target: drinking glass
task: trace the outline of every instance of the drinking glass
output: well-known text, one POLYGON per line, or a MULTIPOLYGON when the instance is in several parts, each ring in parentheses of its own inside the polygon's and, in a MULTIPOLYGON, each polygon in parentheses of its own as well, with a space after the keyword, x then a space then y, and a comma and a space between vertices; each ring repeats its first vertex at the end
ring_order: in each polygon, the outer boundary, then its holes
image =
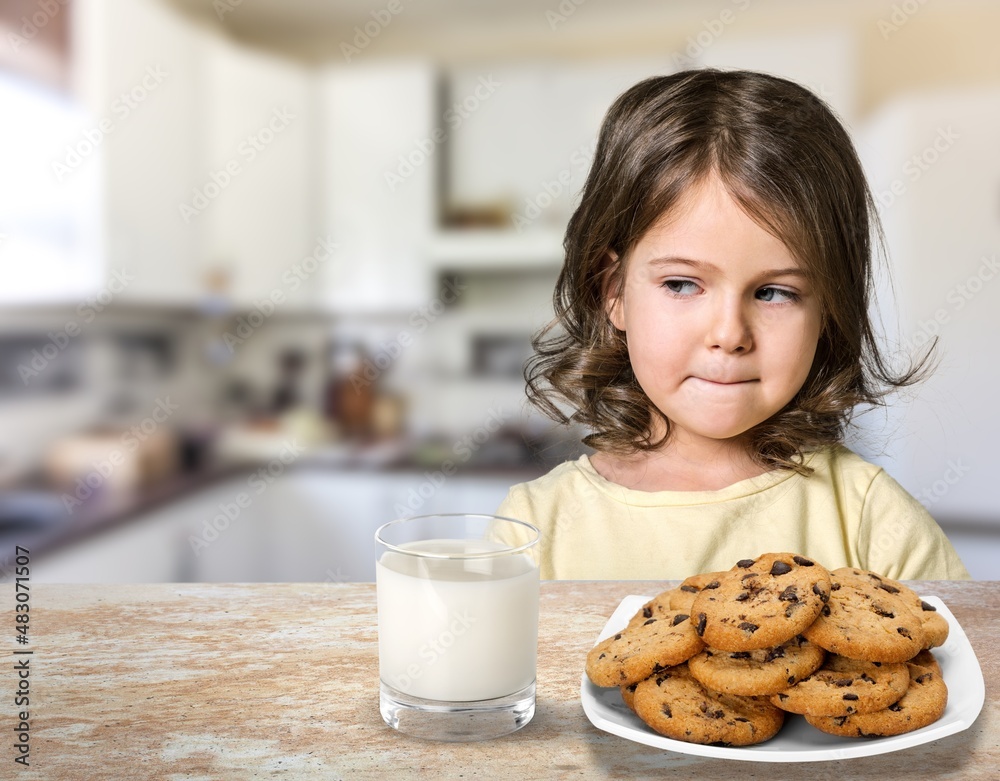
POLYGON ((515 519, 479 514, 436 514, 390 521, 375 532, 381 714, 388 725, 404 733, 433 740, 470 741, 497 737, 519 729, 531 720, 535 706, 539 577, 535 550, 540 534, 534 526, 515 519))

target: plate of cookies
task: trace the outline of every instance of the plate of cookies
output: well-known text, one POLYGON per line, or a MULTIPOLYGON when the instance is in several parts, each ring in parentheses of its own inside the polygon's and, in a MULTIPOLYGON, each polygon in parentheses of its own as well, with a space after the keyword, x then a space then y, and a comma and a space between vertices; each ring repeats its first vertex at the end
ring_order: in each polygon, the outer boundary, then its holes
POLYGON ((828 761, 887 753, 934 741, 971 727, 983 707, 986 689, 977 657, 960 625, 940 597, 919 595, 903 584, 858 567, 828 570, 814 560, 792 553, 770 553, 740 561, 729 571, 700 573, 657 595, 628 595, 621 601, 588 654, 581 686, 581 701, 588 719, 599 729, 645 745, 692 755, 762 762, 828 761))

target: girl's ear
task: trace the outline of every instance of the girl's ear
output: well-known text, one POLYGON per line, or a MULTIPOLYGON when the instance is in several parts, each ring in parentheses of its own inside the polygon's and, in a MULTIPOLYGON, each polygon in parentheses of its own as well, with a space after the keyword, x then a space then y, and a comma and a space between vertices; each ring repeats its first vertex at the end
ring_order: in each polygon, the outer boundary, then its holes
POLYGON ((624 317, 623 306, 624 280, 618 270, 619 255, 609 248, 602 263, 601 280, 601 291, 606 314, 609 320, 616 329, 624 331, 624 317))

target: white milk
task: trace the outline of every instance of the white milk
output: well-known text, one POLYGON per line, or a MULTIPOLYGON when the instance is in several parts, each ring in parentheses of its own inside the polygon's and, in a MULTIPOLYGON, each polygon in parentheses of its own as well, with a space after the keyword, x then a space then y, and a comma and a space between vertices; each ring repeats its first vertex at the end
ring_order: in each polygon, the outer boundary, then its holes
MULTIPOLYGON (((539 580, 537 567, 525 553, 469 560, 423 558, 386 550, 376 564, 380 676, 383 682, 405 694, 433 700, 470 701, 495 698, 515 693, 534 682, 536 671, 539 580)), ((504 551, 504 545, 481 540, 431 540, 397 546, 403 549, 437 553, 504 551)))

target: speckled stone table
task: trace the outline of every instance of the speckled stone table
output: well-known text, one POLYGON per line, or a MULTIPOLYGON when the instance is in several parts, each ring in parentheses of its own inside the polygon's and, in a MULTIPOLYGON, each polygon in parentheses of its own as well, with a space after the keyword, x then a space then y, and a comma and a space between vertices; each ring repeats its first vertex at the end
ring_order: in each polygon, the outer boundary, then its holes
POLYGON ((986 681, 986 703, 973 728, 927 745, 876 757, 795 765, 703 759, 645 747, 595 729, 585 717, 579 701, 579 685, 586 652, 623 595, 655 593, 664 582, 546 582, 542 588, 537 712, 529 726, 499 740, 477 744, 433 744, 399 735, 384 725, 379 714, 375 590, 373 584, 305 584, 69 586, 35 585, 31 588, 29 645, 15 643, 14 587, 2 585, 0 611, 6 627, 0 688, 0 778, 63 781, 150 779, 220 780, 225 779, 374 779, 391 778, 586 779, 671 777, 681 779, 873 779, 907 781, 930 778, 994 781, 1000 762, 1000 604, 1000 583, 913 583, 918 592, 940 596, 962 624, 978 656, 986 681), (30 658, 30 768, 15 764, 18 720, 16 660, 30 658))

